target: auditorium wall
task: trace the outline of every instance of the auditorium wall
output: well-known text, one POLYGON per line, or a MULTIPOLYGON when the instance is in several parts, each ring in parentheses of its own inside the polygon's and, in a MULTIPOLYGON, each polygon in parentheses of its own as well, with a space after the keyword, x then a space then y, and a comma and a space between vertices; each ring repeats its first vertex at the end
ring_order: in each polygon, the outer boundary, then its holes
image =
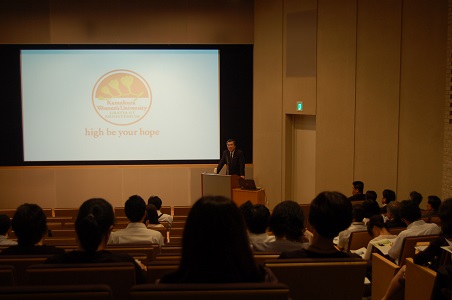
MULTIPOLYGON (((0 43, 118 43, 187 44, 191 43, 254 44, 254 69, 253 164, 247 165, 247 174, 264 188, 271 208, 283 199, 292 199, 302 203, 308 203, 315 194, 323 190, 337 190, 350 195, 352 180, 365 180, 366 188, 381 192, 385 187, 396 190, 400 199, 406 198, 411 190, 417 190, 425 195, 436 194, 441 196, 444 118, 444 92, 447 33, 447 0, 343 0, 265 0, 253 1, 195 0, 163 1, 131 0, 17 0, 0 2, 0 43), (303 112, 296 111, 297 101, 303 101, 303 112)), ((153 194, 161 195, 166 205, 190 205, 201 195, 200 173, 213 169, 213 165, 144 165, 128 166, 0 167, 0 207, 14 207, 23 202, 35 202, 47 207, 75 207, 88 197, 104 197, 119 207, 130 194, 139 194, 146 198, 153 194)))

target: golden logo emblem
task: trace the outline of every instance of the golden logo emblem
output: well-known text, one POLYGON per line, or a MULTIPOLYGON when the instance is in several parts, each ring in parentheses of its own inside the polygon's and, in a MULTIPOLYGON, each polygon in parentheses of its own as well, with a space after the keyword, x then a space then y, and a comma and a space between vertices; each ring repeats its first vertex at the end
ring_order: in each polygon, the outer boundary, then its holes
POLYGON ((103 75, 96 83, 93 89, 92 102, 96 112, 104 120, 112 124, 123 126, 133 124, 144 118, 149 111, 152 103, 152 96, 150 87, 143 77, 136 73, 129 70, 114 70, 103 75))

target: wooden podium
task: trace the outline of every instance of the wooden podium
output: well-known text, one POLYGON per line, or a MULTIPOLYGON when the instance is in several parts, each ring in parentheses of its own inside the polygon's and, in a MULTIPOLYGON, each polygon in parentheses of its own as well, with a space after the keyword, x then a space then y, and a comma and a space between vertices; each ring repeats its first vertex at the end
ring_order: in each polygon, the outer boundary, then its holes
POLYGON ((249 200, 250 201, 254 204, 261 204, 265 205, 265 194, 264 190, 260 189, 261 190, 244 190, 239 188, 235 188, 232 192, 232 200, 239 206, 245 202, 249 200))
POLYGON ((201 176, 202 192, 202 196, 212 195, 219 196, 223 196, 232 199, 233 197, 232 190, 239 187, 239 175, 222 175, 211 173, 202 173, 201 176))
POLYGON ((223 196, 233 200, 238 206, 249 200, 254 204, 261 204, 265 205, 265 194, 264 190, 244 190, 240 189, 239 180, 240 177, 237 175, 222 175, 211 173, 202 173, 201 176, 202 192, 202 196, 214 195, 217 196, 223 196))

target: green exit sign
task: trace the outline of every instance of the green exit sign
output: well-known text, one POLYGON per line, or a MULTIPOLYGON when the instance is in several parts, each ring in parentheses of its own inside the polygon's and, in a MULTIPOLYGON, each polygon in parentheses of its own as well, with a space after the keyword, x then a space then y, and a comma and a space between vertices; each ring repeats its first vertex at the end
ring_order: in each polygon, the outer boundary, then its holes
POLYGON ((303 102, 297 102, 297 111, 303 111, 303 102))

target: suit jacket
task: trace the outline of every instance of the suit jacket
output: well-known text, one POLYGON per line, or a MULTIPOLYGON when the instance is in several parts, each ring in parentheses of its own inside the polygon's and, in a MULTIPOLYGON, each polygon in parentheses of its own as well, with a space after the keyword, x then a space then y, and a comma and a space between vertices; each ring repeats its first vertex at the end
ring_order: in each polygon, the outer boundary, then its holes
POLYGON ((235 149, 234 154, 232 158, 230 156, 230 152, 227 150, 224 151, 217 167, 217 173, 219 173, 224 165, 227 164, 228 166, 228 170, 227 174, 230 175, 234 175, 245 176, 245 159, 243 151, 239 150, 240 149, 235 149))

